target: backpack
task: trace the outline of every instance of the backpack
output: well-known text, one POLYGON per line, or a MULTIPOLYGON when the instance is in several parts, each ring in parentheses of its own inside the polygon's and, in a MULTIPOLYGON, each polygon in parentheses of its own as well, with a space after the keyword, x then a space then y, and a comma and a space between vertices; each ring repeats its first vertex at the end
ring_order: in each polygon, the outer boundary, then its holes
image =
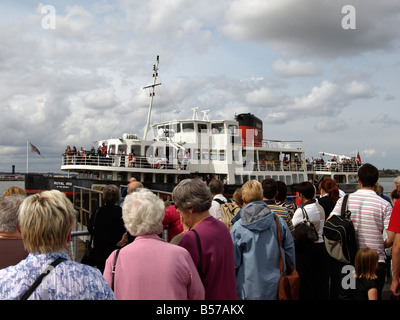
POLYGON ((230 231, 233 225, 232 220, 240 210, 241 208, 235 204, 233 203, 223 203, 225 204, 221 204, 221 221, 227 226, 230 231))
POLYGON ((333 215, 326 221, 323 229, 325 245, 328 254, 334 258, 344 263, 354 265, 354 259, 358 249, 357 246, 355 231, 353 224, 350 218, 351 212, 347 209, 348 195, 345 195, 343 201, 341 211, 341 215, 333 215))

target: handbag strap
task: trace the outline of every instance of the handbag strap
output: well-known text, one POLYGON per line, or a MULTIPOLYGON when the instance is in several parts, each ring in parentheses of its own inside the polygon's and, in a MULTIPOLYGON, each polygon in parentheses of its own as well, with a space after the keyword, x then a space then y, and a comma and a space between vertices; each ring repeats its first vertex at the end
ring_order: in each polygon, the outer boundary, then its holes
POLYGON ((285 275, 284 274, 283 269, 284 271, 283 264, 283 260, 281 250, 281 231, 279 223, 279 220, 276 214, 274 214, 274 218, 276 222, 277 232, 278 243, 279 253, 279 267, 281 276, 285 275))
POLYGON ((202 251, 200 239, 198 232, 196 230, 192 229, 192 230, 195 234, 198 248, 199 262, 199 266, 198 271, 201 279, 203 279, 202 266, 202 251))
POLYGON ((306 209, 303 207, 301 207, 303 215, 303 219, 304 218, 306 222, 310 222, 306 209))
POLYGON ((118 249, 117 250, 117 251, 115 255, 112 269, 112 282, 111 287, 114 292, 114 283, 115 273, 116 265, 119 253, 121 249, 122 248, 118 249))
POLYGON ((47 276, 58 264, 68 259, 62 257, 58 257, 57 259, 50 264, 48 266, 40 275, 31 286, 25 293, 22 297, 21 300, 27 300, 29 297, 40 284, 42 282, 43 278, 47 276))
POLYGON ((347 215, 348 218, 350 218, 351 213, 347 209, 348 200, 349 196, 347 193, 343 198, 343 200, 341 210, 341 217, 343 218, 347 215))

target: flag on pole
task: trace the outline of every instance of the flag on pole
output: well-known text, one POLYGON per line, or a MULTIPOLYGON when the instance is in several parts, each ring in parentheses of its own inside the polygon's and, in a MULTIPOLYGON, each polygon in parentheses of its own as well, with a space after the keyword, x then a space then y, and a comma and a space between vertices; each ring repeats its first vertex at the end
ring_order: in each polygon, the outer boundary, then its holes
POLYGON ((357 159, 360 165, 362 163, 361 160, 361 158, 359 153, 357 150, 357 159))
POLYGON ((38 148, 31 143, 30 144, 30 140, 29 142, 31 150, 31 152, 35 152, 43 158, 44 158, 41 154, 38 148))

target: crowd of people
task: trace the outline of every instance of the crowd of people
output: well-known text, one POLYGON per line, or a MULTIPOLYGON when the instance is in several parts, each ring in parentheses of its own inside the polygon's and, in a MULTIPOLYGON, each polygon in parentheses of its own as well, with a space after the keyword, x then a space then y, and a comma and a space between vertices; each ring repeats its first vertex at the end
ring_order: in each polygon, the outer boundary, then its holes
POLYGON ((15 190, 3 196, 0 205, 0 299, 28 299, 173 300, 275 300, 278 296, 278 287, 281 274, 279 267, 279 250, 285 263, 295 267, 301 279, 299 300, 357 299, 366 300, 381 299, 387 270, 388 248, 392 248, 393 273, 391 291, 397 297, 400 293, 400 201, 400 177, 395 180, 395 187, 390 199, 384 199, 375 189, 379 176, 377 168, 365 163, 358 171, 359 189, 349 196, 348 206, 355 229, 359 249, 354 263, 356 286, 349 291, 342 286, 344 264, 333 258, 327 253, 324 242, 324 223, 333 215, 339 215, 343 197, 334 180, 325 178, 316 188, 310 181, 297 185, 298 205, 288 200, 286 186, 283 182, 267 179, 261 182, 254 180, 244 183, 233 195, 233 206, 239 208, 227 222, 225 210, 231 200, 224 196, 224 183, 213 178, 208 185, 199 179, 184 179, 174 189, 172 195, 173 204, 167 206, 162 200, 133 178, 122 195, 116 185, 107 185, 103 190, 104 205, 93 212, 87 229, 94 239, 94 259, 92 265, 68 260, 66 250, 74 223, 75 213, 72 203, 63 193, 54 190, 42 192, 28 197, 15 190), (318 237, 312 242, 302 243, 294 240, 294 231, 305 220, 311 221, 318 237), (57 263, 35 289, 28 290, 45 268, 53 262, 57 263), (162 236, 163 230, 168 230, 166 241, 162 236), (281 238, 281 249, 278 244, 278 233, 281 238))

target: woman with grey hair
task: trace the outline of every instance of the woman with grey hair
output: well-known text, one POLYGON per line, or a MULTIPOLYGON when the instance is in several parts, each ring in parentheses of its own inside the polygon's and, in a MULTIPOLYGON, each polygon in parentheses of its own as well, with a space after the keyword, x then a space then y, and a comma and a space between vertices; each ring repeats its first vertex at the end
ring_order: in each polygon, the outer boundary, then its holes
POLYGON ((205 300, 232 300, 237 299, 235 274, 232 239, 229 231, 225 224, 210 215, 209 210, 211 206, 212 199, 211 194, 205 183, 197 179, 187 179, 180 182, 173 190, 173 198, 176 207, 182 218, 183 223, 189 226, 190 230, 184 234, 178 245, 188 250, 192 257, 202 279, 205 289, 205 300))
POLYGON ((106 261, 104 276, 108 283, 113 286, 116 297, 123 300, 131 299, 146 300, 185 300, 204 299, 204 288, 196 268, 190 255, 185 249, 167 242, 157 235, 163 230, 162 222, 164 215, 164 202, 148 189, 140 189, 139 191, 129 194, 125 199, 123 206, 123 218, 126 228, 131 235, 136 236, 135 241, 120 250, 114 251, 106 261))
POLYGON ((104 205, 96 210, 91 216, 88 226, 89 233, 94 237, 94 256, 95 266, 102 272, 104 271, 105 261, 113 251, 124 244, 121 241, 126 230, 122 218, 122 208, 117 204, 120 199, 120 193, 119 188, 115 185, 108 185, 103 188, 103 197, 104 205))
POLYGON ((21 204, 25 199, 27 197, 20 194, 5 196, 0 202, 0 269, 16 264, 26 257, 28 254, 24 247, 22 237, 20 232, 18 229, 18 211, 21 204))

